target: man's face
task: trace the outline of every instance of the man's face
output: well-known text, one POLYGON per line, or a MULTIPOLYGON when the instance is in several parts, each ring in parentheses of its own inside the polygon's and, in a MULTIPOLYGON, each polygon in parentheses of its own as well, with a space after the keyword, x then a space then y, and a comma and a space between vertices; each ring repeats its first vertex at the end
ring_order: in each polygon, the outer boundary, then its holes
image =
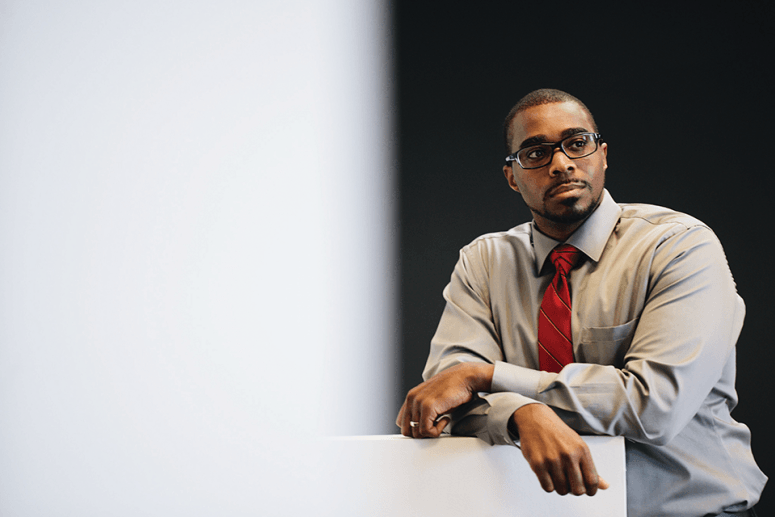
MULTIPOLYGON (((607 144, 602 143, 596 152, 586 157, 572 160, 565 155, 560 149, 556 149, 550 163, 538 169, 523 170, 515 161, 504 168, 504 173, 512 189, 520 193, 531 212, 540 230, 555 239, 564 240, 594 211, 600 201, 604 185, 607 165, 607 144)), ((588 113, 575 102, 562 102, 535 106, 517 114, 512 122, 512 151, 542 142, 555 143, 575 133, 594 132, 594 125, 588 113)))

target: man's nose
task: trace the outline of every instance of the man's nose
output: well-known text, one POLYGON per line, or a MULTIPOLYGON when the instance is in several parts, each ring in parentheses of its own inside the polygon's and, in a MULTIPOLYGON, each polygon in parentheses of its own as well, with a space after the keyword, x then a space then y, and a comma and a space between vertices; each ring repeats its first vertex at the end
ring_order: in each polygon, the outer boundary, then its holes
POLYGON ((575 167, 574 162, 559 148, 555 149, 550 164, 550 175, 556 175, 572 171, 575 167))

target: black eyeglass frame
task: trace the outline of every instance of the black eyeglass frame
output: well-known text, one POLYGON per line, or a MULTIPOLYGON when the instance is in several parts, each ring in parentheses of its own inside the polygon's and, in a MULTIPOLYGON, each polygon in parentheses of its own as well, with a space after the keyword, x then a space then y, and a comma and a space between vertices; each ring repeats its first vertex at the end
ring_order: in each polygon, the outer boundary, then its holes
POLYGON ((600 143, 604 142, 601 134, 590 132, 582 132, 571 135, 556 143, 543 143, 531 145, 521 149, 507 156, 505 159, 507 163, 516 161, 523 170, 531 170, 541 168, 551 163, 554 151, 558 148, 570 159, 574 160, 587 157, 595 153, 600 148, 600 143), (519 159, 518 154, 524 150, 540 146, 546 146, 551 148, 550 157, 549 161, 542 165, 534 167, 525 167, 519 159), (582 156, 572 157, 567 153, 563 144, 568 140, 580 135, 592 135, 595 146, 594 150, 582 156))

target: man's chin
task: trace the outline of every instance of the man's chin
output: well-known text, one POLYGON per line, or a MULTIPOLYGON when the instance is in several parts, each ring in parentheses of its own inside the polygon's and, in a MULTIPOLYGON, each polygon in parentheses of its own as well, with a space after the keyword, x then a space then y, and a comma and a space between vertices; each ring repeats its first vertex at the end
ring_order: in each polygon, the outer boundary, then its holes
POLYGON ((584 220, 593 212, 598 204, 593 202, 583 203, 583 199, 574 197, 561 200, 559 207, 553 209, 547 208, 542 215, 547 219, 553 222, 565 224, 576 223, 584 220))

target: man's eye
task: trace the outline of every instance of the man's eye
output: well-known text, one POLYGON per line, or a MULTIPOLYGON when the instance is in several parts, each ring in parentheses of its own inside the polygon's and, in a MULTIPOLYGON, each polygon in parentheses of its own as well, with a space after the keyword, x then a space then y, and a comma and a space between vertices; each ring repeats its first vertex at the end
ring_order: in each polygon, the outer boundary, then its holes
POLYGON ((526 150, 525 156, 530 160, 537 160, 543 158, 546 154, 546 150, 541 147, 537 147, 526 150))
POLYGON ((581 155, 587 152, 589 145, 589 141, 583 137, 573 139, 565 143, 563 146, 566 152, 570 153, 574 155, 581 155))

